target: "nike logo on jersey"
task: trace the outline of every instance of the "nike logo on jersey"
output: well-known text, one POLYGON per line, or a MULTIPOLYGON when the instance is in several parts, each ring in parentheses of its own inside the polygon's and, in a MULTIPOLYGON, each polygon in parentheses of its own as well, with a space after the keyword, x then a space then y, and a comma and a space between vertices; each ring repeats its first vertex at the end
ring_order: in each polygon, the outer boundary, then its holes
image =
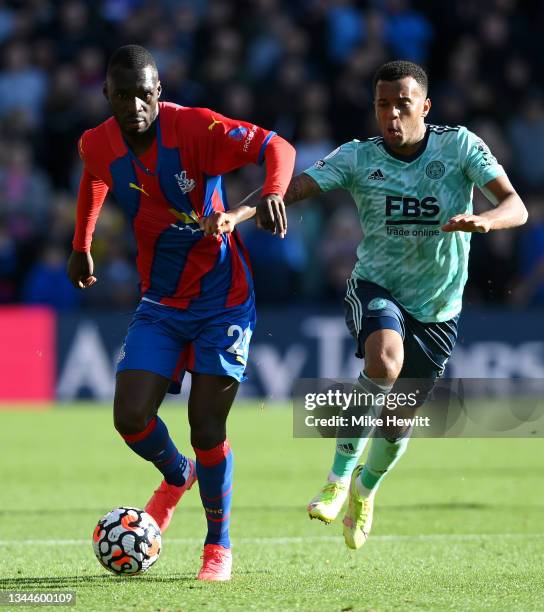
POLYGON ((368 179, 369 180, 385 180, 385 177, 381 169, 377 169, 377 170, 369 174, 368 179))
POLYGON ((212 131, 216 124, 222 124, 223 122, 219 120, 216 120, 212 114, 212 123, 208 126, 208 130, 211 131, 212 131))
POLYGON ((132 182, 129 183, 129 188, 131 188, 139 191, 143 193, 147 196, 149 197, 149 195, 145 190, 143 184, 141 187, 132 182))

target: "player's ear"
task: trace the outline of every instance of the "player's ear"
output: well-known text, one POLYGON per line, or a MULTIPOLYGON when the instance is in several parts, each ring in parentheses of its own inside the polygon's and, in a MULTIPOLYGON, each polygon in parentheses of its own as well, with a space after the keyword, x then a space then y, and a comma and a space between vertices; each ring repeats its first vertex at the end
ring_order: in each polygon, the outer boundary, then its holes
POLYGON ((157 98, 160 98, 162 91, 162 87, 160 81, 158 81, 157 86, 157 98))
POLYGON ((103 85, 103 94, 106 99, 109 103, 109 98, 107 86, 107 82, 105 81, 103 85))
POLYGON ((422 117, 426 117, 429 112, 431 108, 431 100, 428 97, 424 102, 422 117))

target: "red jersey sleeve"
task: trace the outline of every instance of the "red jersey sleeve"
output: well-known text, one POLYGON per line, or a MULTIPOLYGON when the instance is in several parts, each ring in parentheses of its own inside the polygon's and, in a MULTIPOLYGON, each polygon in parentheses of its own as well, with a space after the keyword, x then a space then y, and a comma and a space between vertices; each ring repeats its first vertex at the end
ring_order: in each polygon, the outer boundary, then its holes
POLYGON ((261 164, 264 160, 264 154, 268 143, 275 133, 248 122, 231 119, 209 109, 201 108, 187 109, 188 113, 182 113, 182 119, 178 124, 180 143, 187 142, 187 136, 191 140, 190 147, 199 153, 201 167, 205 173, 214 176, 227 173, 250 163, 261 164))
POLYGON ((293 173, 296 153, 294 147, 282 138, 276 135, 272 138, 267 146, 264 154, 266 166, 266 179, 261 194, 263 197, 270 194, 278 194, 283 197, 288 187, 293 173))
MULTIPOLYGON (((91 174, 88 169, 84 166, 78 193, 75 231, 72 244, 74 250, 82 252, 89 252, 91 245, 92 237, 101 208, 108 192, 108 187, 105 182, 91 174)), ((85 165, 85 150, 84 137, 83 135, 78 144, 78 150, 81 158, 85 165)))

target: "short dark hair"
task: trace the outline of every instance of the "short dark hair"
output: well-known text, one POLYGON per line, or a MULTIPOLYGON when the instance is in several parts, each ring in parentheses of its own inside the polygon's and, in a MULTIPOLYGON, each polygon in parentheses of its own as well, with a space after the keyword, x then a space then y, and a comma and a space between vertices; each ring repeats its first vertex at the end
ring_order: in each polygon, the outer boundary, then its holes
POLYGON ((383 64, 376 72, 373 79, 373 91, 375 92, 378 81, 395 81, 403 78, 410 77, 414 78, 426 96, 428 89, 428 77, 424 69, 419 65, 409 61, 401 60, 397 60, 383 64))
POLYGON ((107 74, 109 74, 118 67, 139 71, 144 69, 150 65, 154 72, 158 77, 158 72, 156 63, 151 53, 143 47, 138 45, 131 44, 120 47, 113 53, 108 62, 107 69, 107 74))

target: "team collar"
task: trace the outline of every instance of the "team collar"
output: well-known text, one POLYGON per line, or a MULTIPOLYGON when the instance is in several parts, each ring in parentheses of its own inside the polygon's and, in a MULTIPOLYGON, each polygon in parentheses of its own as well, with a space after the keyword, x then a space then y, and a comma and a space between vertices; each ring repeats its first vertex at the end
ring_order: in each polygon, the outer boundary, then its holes
POLYGON ((425 151, 427 146, 430 133, 429 125, 426 125, 426 130, 422 145, 417 151, 410 155, 406 156, 400 155, 396 153, 386 144, 385 140, 382 141, 383 146, 388 155, 400 161, 404 162, 409 163, 415 160, 421 156, 425 151))

